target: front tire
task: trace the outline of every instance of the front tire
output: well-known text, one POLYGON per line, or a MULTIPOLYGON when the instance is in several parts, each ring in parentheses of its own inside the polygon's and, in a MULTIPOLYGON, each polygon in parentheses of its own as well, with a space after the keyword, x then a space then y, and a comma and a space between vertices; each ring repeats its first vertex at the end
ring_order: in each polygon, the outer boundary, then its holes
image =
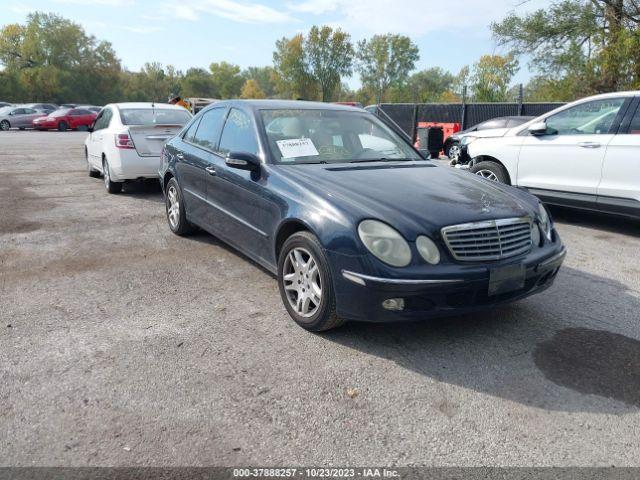
POLYGON ((328 261, 320 243, 316 237, 309 232, 299 232, 294 234, 285 241, 280 254, 278 264, 278 284, 282 300, 289 314, 297 324, 308 331, 319 332, 336 328, 345 322, 336 315, 336 300, 333 288, 332 274, 328 261))
POLYGON ((458 163, 461 151, 459 142, 452 142, 447 148, 447 149, 445 153, 446 155, 451 161, 454 165, 458 163))
POLYGON ((120 193, 123 185, 122 182, 116 182, 111 180, 111 176, 109 166, 106 158, 103 158, 103 176, 106 189, 108 193, 113 194, 120 193))
POLYGON ((4 120, 0 122, 0 130, 5 131, 6 131, 10 130, 11 126, 8 120, 4 120))
POLYGON ((497 162, 489 161, 481 161, 472 166, 470 170, 473 173, 483 177, 488 180, 495 181, 506 184, 510 184, 507 173, 504 167, 497 162))
POLYGON ((177 181, 175 178, 171 178, 167 184, 165 190, 165 208, 169 227, 174 234, 181 236, 185 236, 192 233, 195 229, 193 225, 187 220, 186 216, 185 207, 181 191, 177 181))

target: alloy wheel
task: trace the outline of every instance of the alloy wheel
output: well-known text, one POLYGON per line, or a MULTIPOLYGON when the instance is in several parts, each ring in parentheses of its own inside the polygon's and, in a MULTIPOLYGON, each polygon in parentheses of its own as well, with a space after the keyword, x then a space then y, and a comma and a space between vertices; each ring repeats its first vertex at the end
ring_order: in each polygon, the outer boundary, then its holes
POLYGON ((460 155, 460 148, 458 145, 454 145, 449 148, 449 152, 448 157, 452 160, 458 160, 460 155))
POLYGON ((288 253, 283 266, 283 276, 284 288, 288 301, 297 314, 306 318, 311 317, 319 310, 322 299, 322 284, 318 262, 307 249, 300 247, 295 247, 288 253))
POLYGON ((496 177, 495 173, 490 170, 484 169, 476 171, 476 174, 486 179, 493 181, 499 181, 497 175, 496 177))
POLYGON ((10 129, 10 125, 8 121, 4 120, 1 122, 0 123, 0 129, 4 131, 8 131, 10 129))
POLYGON ((167 210, 168 218, 171 228, 175 230, 178 227, 180 218, 180 207, 179 198, 177 190, 172 184, 167 191, 167 210))

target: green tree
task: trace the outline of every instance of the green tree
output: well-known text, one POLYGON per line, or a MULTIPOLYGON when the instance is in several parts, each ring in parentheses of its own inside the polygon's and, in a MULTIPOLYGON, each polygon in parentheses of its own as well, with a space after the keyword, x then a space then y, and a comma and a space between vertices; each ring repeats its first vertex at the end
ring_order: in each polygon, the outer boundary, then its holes
POLYGON ((189 68, 182 78, 180 84, 180 88, 179 92, 181 96, 186 97, 216 98, 218 94, 214 85, 211 73, 204 69, 200 68, 189 68))
POLYGON ((269 66, 263 67, 249 67, 243 71, 242 75, 245 80, 255 80, 262 91, 263 91, 266 97, 274 97, 277 93, 277 85, 278 81, 277 74, 274 68, 269 66))
POLYGON ((241 90, 240 98, 247 99, 261 99, 266 98, 266 94, 264 92, 260 87, 257 81, 253 79, 249 79, 245 81, 245 82, 241 90))
POLYGON ((360 73, 362 84, 375 91, 377 104, 381 102, 390 86, 399 86, 406 82, 410 71, 414 69, 415 63, 419 58, 419 49, 408 37, 394 34, 374 35, 370 40, 363 40, 358 43, 358 69, 360 73))
POLYGON ((245 80, 241 74, 240 66, 223 61, 218 63, 212 63, 210 66, 212 80, 215 90, 218 94, 219 98, 224 99, 235 98, 239 97, 243 85, 245 80))
POLYGON ((430 103, 441 102, 447 92, 452 92, 454 88, 455 78, 453 74, 438 67, 434 67, 412 74, 408 81, 408 89, 411 94, 411 101, 419 103, 430 103))
POLYGON ((304 43, 305 63, 309 77, 318 84, 322 101, 332 101, 335 90, 340 86, 342 77, 351 76, 353 69, 354 50, 348 34, 339 29, 334 30, 327 26, 318 27, 314 25, 310 30, 304 43))
POLYGON ((308 73, 305 61, 304 37, 301 33, 289 39, 284 37, 276 42, 276 48, 273 54, 274 69, 276 73, 276 88, 279 96, 287 98, 302 98, 310 100, 317 98, 318 90, 317 85, 308 73))
POLYGON ((518 70, 519 64, 513 55, 511 54, 505 56, 497 55, 483 55, 473 66, 469 80, 474 100, 478 102, 504 102, 509 100, 509 93, 511 80, 518 70))
POLYGON ((520 15, 513 13, 491 26, 499 45, 508 46, 517 54, 525 54, 532 57, 532 66, 544 76, 552 80, 545 87, 551 95, 569 98, 600 92, 614 91, 627 88, 637 88, 640 84, 640 4, 635 0, 557 0, 547 8, 520 15), (553 85, 557 85, 558 91, 553 90, 553 85))
POLYGON ((0 31, 0 63, 4 68, 3 77, 10 80, 10 84, 0 87, 11 91, 22 99, 50 101, 74 101, 90 103, 114 100, 121 94, 120 86, 121 65, 110 44, 87 34, 79 25, 57 15, 35 12, 28 15, 25 25, 12 24, 4 26, 0 31))

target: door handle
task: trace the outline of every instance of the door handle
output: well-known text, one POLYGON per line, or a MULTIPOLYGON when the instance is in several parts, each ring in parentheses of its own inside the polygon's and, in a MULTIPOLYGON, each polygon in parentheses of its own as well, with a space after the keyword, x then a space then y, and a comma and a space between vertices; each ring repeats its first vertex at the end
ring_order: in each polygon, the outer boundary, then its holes
POLYGON ((177 153, 176 156, 179 160, 184 160, 184 155, 181 153, 177 153))
POLYGON ((206 166, 205 170, 208 174, 214 176, 216 175, 216 171, 215 167, 211 166, 207 167, 206 166))
POLYGON ((579 142, 578 145, 583 148, 598 148, 602 145, 598 142, 579 142))

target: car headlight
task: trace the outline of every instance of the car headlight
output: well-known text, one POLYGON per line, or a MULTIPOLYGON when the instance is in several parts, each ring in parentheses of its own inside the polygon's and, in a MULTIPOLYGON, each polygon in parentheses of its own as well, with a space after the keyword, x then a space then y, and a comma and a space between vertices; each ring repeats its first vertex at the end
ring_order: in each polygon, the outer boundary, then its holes
POLYGON ((541 237, 540 228, 539 228, 537 223, 533 221, 531 228, 531 236, 532 244, 535 246, 540 246, 541 244, 541 237))
POLYGON ((440 260, 440 255, 439 250, 435 242, 429 238, 425 236, 419 236, 416 240, 416 246, 418 251, 424 260, 433 265, 439 264, 440 260))
POLYGON ((390 265, 397 267, 403 267, 408 265, 411 260, 411 251, 409 246, 405 239, 394 229, 386 224, 375 220, 363 220, 358 227, 358 233, 360 238, 368 250, 375 256, 382 261, 390 265))
POLYGON ((547 239, 551 240, 551 220, 545 207, 540 203, 538 208, 539 212, 539 221, 543 232, 547 239))
POLYGON ((470 136, 464 136, 461 141, 461 145, 468 145, 478 139, 478 137, 470 136))

